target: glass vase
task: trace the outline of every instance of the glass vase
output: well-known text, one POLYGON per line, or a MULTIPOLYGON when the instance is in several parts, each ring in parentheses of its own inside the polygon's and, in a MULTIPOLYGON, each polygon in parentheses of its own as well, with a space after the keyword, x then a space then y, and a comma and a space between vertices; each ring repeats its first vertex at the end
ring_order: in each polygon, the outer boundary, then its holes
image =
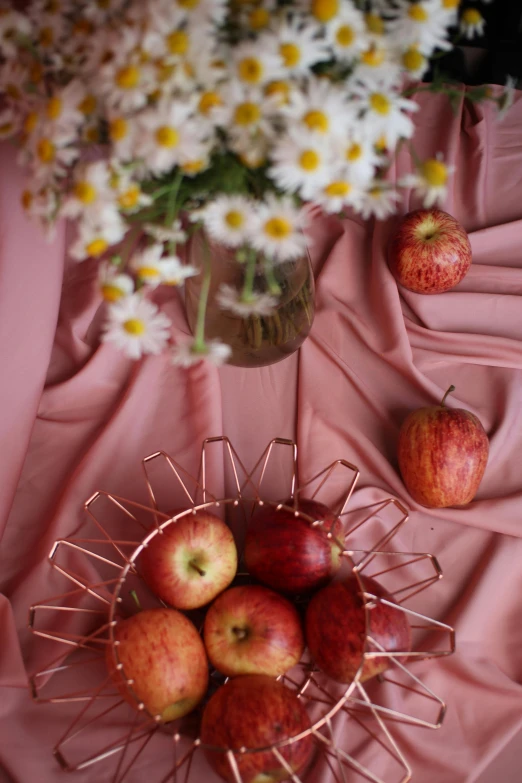
POLYGON ((204 252, 211 271, 210 286, 205 319, 205 339, 217 338, 231 347, 232 353, 228 363, 240 367, 259 367, 273 364, 287 357, 299 349, 311 329, 315 310, 314 302, 315 292, 313 272, 308 252, 297 259, 272 266, 271 284, 267 280, 265 260, 260 252, 256 257, 253 293, 269 293, 275 281, 280 291, 272 314, 242 316, 221 307, 215 297, 221 285, 233 286, 240 293, 244 284, 247 264, 238 262, 234 250, 209 240, 200 230, 189 240, 186 261, 202 271, 199 275, 187 279, 185 285, 185 298, 187 317, 190 329, 195 333, 199 300, 203 282, 204 252))

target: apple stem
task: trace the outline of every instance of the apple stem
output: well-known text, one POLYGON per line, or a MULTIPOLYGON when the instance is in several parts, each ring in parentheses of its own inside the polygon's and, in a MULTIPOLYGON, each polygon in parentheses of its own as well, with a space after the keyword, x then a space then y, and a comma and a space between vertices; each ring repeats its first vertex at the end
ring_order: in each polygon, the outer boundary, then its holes
POLYGON ((194 561, 191 561, 190 564, 191 567, 195 569, 200 576, 205 576, 206 572, 199 567, 194 561))
POLYGON ((445 393, 441 401, 440 405, 444 408, 446 398, 450 393, 454 392, 456 387, 454 385, 450 385, 450 386, 445 393))
POLYGON ((135 603, 138 610, 138 611, 142 611, 142 607, 138 596, 136 591, 131 589, 130 594, 135 603))

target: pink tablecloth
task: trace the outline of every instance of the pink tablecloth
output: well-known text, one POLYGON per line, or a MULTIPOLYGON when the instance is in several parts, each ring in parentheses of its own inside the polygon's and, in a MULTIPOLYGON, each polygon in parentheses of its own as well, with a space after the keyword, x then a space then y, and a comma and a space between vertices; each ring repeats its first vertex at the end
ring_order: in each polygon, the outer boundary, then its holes
MULTIPOLYGON (((0 782, 49 783, 63 777, 50 751, 73 715, 69 707, 33 705, 27 691, 27 674, 45 665, 46 647, 27 632, 27 606, 57 592, 46 558, 54 539, 71 534, 83 520, 82 502, 99 488, 140 500, 145 498, 139 459, 161 448, 194 470, 203 438, 224 433, 230 437, 244 461, 251 464, 273 436, 296 437, 301 453, 300 478, 304 480, 340 456, 361 468, 361 481, 353 499, 354 508, 391 494, 413 509, 400 543, 407 549, 435 553, 446 575, 426 596, 426 613, 457 626, 458 654, 424 667, 425 681, 450 704, 440 732, 393 725, 394 736, 411 764, 416 783, 520 783, 522 764, 522 483, 519 460, 522 453, 522 94, 518 94, 514 108, 500 124, 490 108, 461 103, 454 114, 445 97, 421 96, 416 145, 422 156, 442 151, 457 168, 445 207, 470 231, 474 264, 457 290, 427 298, 398 289, 386 266, 384 252, 393 221, 381 223, 318 218, 312 228, 318 311, 312 333, 298 356, 259 371, 199 366, 187 371, 172 367, 166 358, 150 358, 136 365, 96 341, 95 265, 64 265, 64 228, 49 246, 25 220, 18 206, 22 181, 9 146, 0 149, 0 307, 1 383, 0 532, 2 548, 0 609, 2 636, 0 651, 0 782), (482 420, 491 440, 490 461, 476 500, 466 509, 426 510, 415 505, 400 480, 395 457, 398 429, 407 410, 437 401, 451 382, 457 386, 452 403, 472 410, 482 420)), ((149 757, 129 780, 154 780, 155 759, 149 757)), ((69 778, 80 783, 110 779, 95 767, 69 778)), ((181 308, 175 299, 168 304, 177 329, 187 331, 181 308)), ((401 175, 412 167, 405 151, 396 165, 401 175)), ((419 206, 411 196, 403 211, 419 206)), ((323 768, 321 783, 331 779, 323 768)))

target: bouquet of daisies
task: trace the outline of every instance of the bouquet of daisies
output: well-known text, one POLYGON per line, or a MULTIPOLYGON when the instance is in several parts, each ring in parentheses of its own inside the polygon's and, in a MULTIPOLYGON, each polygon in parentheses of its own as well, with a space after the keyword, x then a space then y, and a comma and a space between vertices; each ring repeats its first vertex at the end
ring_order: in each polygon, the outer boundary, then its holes
MULTIPOLYGON (((133 358, 172 347, 175 359, 187 365, 204 357, 223 362, 230 353, 226 345, 205 341, 203 322, 189 346, 172 346, 171 324, 149 295, 159 285, 178 285, 199 271, 182 261, 180 249, 191 232, 203 228, 208 237, 234 250, 239 264, 255 264, 256 254, 261 252, 269 270, 304 253, 303 205, 313 204, 332 214, 353 210, 365 217, 383 218, 394 211, 400 194, 386 176, 398 145, 413 137, 414 84, 429 69, 432 56, 450 49, 449 33, 459 25, 459 0, 70 0, 31 0, 22 13, 0 3, 0 137, 12 137, 19 149, 19 161, 29 169, 31 186, 23 193, 23 207, 49 229, 63 216, 77 221, 77 236, 69 252, 74 259, 100 258, 100 289, 108 304, 103 339, 116 343, 133 358)), ((441 158, 417 161, 413 182, 429 205, 444 197, 450 169, 441 158)), ((242 291, 221 291, 222 306, 243 314, 276 305, 277 288, 261 301, 247 285, 242 291)), ((484 21, 478 8, 466 8, 460 15, 461 35, 481 33, 484 21)), ((505 110, 510 100, 511 84, 497 100, 505 110)), ((476 88, 476 99, 489 97, 484 88, 476 88)))

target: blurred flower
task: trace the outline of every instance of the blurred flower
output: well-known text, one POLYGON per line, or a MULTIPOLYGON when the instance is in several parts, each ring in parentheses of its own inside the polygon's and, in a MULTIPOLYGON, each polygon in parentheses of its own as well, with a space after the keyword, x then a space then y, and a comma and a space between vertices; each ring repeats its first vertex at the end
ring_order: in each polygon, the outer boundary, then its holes
POLYGON ((473 39, 474 37, 483 35, 485 24, 485 20, 484 18, 478 9, 471 7, 465 9, 461 14, 459 27, 462 34, 468 39, 473 39))
POLYGON ((219 288, 216 295, 216 300, 222 309, 228 310, 239 316, 244 317, 254 314, 262 316, 269 316, 273 314, 279 298, 266 293, 252 292, 246 298, 243 291, 238 291, 235 287, 223 284, 219 288))
POLYGON ((230 358, 232 351, 230 346, 218 340, 207 340, 203 347, 199 347, 194 339, 188 340, 181 340, 175 344, 172 350, 172 364, 187 368, 204 360, 209 362, 217 366, 224 364, 230 358))
POLYGON ((132 294, 117 301, 108 307, 107 319, 102 328, 102 341, 111 343, 131 358, 136 360, 147 354, 160 354, 166 346, 170 336, 171 322, 165 314, 159 311, 158 306, 137 294, 132 294))
POLYGON ((407 175, 398 184, 403 187, 413 187, 419 195, 423 197, 423 207, 429 208, 436 204, 443 205, 447 195, 447 188, 449 177, 455 170, 455 166, 444 163, 442 156, 440 153, 434 158, 430 158, 420 163, 415 174, 407 175))

